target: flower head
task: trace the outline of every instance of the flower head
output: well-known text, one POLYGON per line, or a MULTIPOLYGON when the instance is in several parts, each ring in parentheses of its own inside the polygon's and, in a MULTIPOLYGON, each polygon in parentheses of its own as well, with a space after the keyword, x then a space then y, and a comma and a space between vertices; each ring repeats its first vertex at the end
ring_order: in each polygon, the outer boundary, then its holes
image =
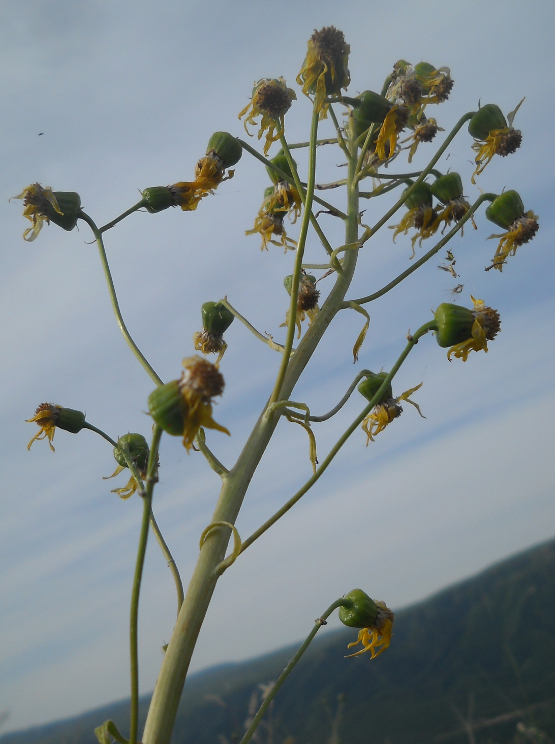
POLYGON ((184 211, 195 211, 199 202, 208 192, 200 187, 200 190, 195 182, 180 182, 167 186, 172 196, 173 206, 179 206, 184 211))
POLYGON ((23 234, 23 238, 29 242, 33 241, 39 234, 45 221, 49 224, 52 217, 53 213, 63 215, 53 191, 50 187, 43 187, 37 183, 31 185, 24 189, 22 193, 12 198, 22 199, 24 207, 23 215, 32 222, 32 227, 26 229, 23 234))
MULTIPOLYGON (((109 479, 116 476, 128 467, 127 462, 123 454, 123 449, 139 471, 140 477, 144 480, 147 475, 147 468, 149 456, 149 448, 145 438, 141 435, 136 433, 129 433, 119 438, 116 447, 114 447, 114 457, 118 463, 118 466, 112 475, 103 479, 109 479)), ((131 497, 138 490, 138 485, 133 474, 129 480, 125 487, 114 489, 110 492, 115 493, 123 499, 131 497)))
POLYGON ((219 354, 215 364, 218 365, 227 348, 227 344, 223 338, 223 334, 234 320, 234 316, 230 310, 224 305, 220 303, 211 302, 207 302, 202 305, 201 310, 203 322, 203 331, 195 333, 193 337, 196 350, 201 351, 205 354, 214 353, 219 354))
POLYGON ((487 353, 487 341, 492 341, 500 330, 500 320, 499 313, 490 307, 486 306, 484 302, 471 296, 474 307, 472 310, 452 304, 444 303, 439 306, 434 315, 437 322, 436 339, 439 345, 443 347, 451 347, 448 351, 447 355, 450 362, 452 356, 466 361, 470 352, 483 350, 487 353))
POLYGON ((286 182, 282 181, 273 186, 266 189, 263 203, 256 217, 253 229, 246 231, 245 235, 260 234, 262 238, 261 250, 267 250, 268 243, 279 246, 283 246, 285 250, 290 249, 295 249, 297 244, 294 240, 288 237, 284 225, 284 218, 288 213, 294 224, 300 213, 301 205, 300 197, 296 189, 286 182), (271 235, 280 236, 280 241, 273 240, 271 235))
POLYGON ((59 428, 74 433, 78 433, 85 426, 85 415, 80 411, 62 407, 58 405, 47 403, 43 403, 36 409, 34 417, 25 421, 37 423, 41 430, 30 441, 27 448, 30 449, 35 440, 48 439, 51 450, 55 451, 52 441, 54 437, 56 428, 59 428))
POLYGON ((372 625, 362 628, 359 632, 357 641, 348 644, 348 648, 355 646, 362 642, 363 648, 345 658, 350 658, 360 655, 369 651, 373 660, 375 658, 390 646, 393 629, 394 614, 386 605, 384 601, 376 601, 375 604, 378 609, 378 613, 372 625))
POLYGON ((415 65, 415 73, 416 77, 422 84, 423 90, 426 95, 423 100, 426 103, 438 104, 447 100, 454 84, 453 80, 450 76, 450 70, 447 66, 436 69, 428 63, 423 62, 415 65))
POLYGON ((387 114, 383 122, 377 138, 375 151, 377 156, 382 161, 386 161, 394 156, 398 135, 405 127, 408 121, 410 111, 406 108, 398 105, 394 105, 387 114), (388 146, 388 150, 386 152, 386 146, 388 146))
POLYGON ((435 137, 438 131, 445 131, 439 126, 434 118, 427 118, 423 115, 422 118, 415 124, 413 134, 401 142, 402 145, 406 142, 411 142, 409 151, 408 162, 411 163, 419 144, 422 142, 431 142, 435 137))
POLYGON ((515 256, 518 247, 530 241, 535 235, 539 229, 538 216, 531 210, 513 222, 508 231, 502 234, 491 235, 489 239, 496 238, 500 238, 492 263, 492 267, 500 271, 508 256, 515 256))
POLYGON ((148 400, 149 410, 156 424, 171 435, 183 437, 183 444, 189 452, 200 427, 214 429, 229 434, 229 430, 213 421, 211 399, 222 394, 225 385, 223 377, 215 365, 198 356, 183 359, 184 371, 180 379, 160 386, 151 393, 148 400))
POLYGON ((302 67, 297 78, 297 83, 303 86, 303 91, 305 95, 315 94, 314 106, 316 111, 320 113, 320 118, 325 118, 327 114, 327 106, 324 102, 327 95, 334 95, 347 88, 350 81, 350 73, 348 67, 348 60, 350 49, 342 32, 331 25, 314 32, 308 43, 308 50, 302 67))
POLYGON ((471 179, 474 185, 476 176, 482 173, 495 154, 504 157, 515 152, 520 147, 522 140, 522 134, 512 126, 514 118, 524 99, 522 99, 513 111, 508 114, 506 120, 501 111, 495 104, 488 104, 475 113, 469 124, 469 131, 476 140, 471 147, 477 153, 475 158, 476 168, 471 179))
POLYGON ((440 224, 436 210, 433 208, 431 203, 423 203, 409 209, 405 214, 398 225, 391 226, 395 231, 393 235, 393 241, 401 233, 406 234, 410 228, 414 227, 417 231, 415 235, 411 238, 412 253, 411 258, 415 256, 415 246, 417 239, 420 245, 424 239, 428 238, 435 234, 440 224))
POLYGON ((261 116, 258 138, 259 140, 266 131, 266 140, 264 146, 264 154, 267 155, 272 143, 279 140, 284 131, 284 117, 291 105, 292 101, 296 99, 296 94, 292 89, 288 88, 284 79, 281 77, 277 79, 262 79, 255 84, 251 101, 239 114, 239 119, 248 114, 244 122, 245 131, 250 135, 246 124, 257 125, 256 118, 261 116))
MULTIPOLYGON (((318 301, 320 293, 316 288, 316 280, 314 276, 306 274, 303 270, 299 283, 299 288, 297 298, 297 310, 295 320, 299 339, 301 335, 301 323, 308 317, 310 325, 314 321, 319 312, 318 301)), ((291 295, 293 275, 290 275, 284 278, 284 286, 291 295)), ((286 312, 286 321, 281 326, 287 326, 289 322, 289 311, 286 312)))
POLYGON ((409 396, 421 387, 422 383, 406 391, 401 395, 396 398, 389 397, 374 407, 362 422, 362 428, 367 435, 367 446, 370 441, 374 441, 374 437, 381 432, 396 418, 400 416, 404 409, 398 403, 404 400, 414 406, 418 411, 421 417, 425 418, 422 413, 418 404, 411 400, 409 396))

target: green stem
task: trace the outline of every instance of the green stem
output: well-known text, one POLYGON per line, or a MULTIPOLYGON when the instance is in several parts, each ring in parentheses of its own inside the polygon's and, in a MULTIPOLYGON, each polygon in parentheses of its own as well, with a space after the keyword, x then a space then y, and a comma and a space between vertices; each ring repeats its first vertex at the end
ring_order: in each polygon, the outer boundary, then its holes
POLYGON ((196 438, 196 443, 199 449, 206 459, 211 468, 221 477, 224 478, 228 475, 229 471, 215 456, 207 446, 205 440, 205 433, 203 428, 200 428, 196 438))
MULTIPOLYGON (((281 179, 295 186, 295 182, 292 178, 277 167, 270 161, 260 154, 246 142, 238 138, 238 140, 244 149, 265 165, 271 169, 279 175, 281 179)), ((342 211, 325 201, 315 195, 312 200, 323 206, 331 213, 345 220, 346 216, 342 211)))
MULTIPOLYGON (((83 428, 90 430, 98 434, 102 437, 114 447, 118 447, 117 441, 115 441, 104 432, 96 427, 92 425, 88 422, 83 423, 83 428)), ((125 458, 125 452, 124 455, 125 458)))
POLYGON ((316 620, 313 628, 304 642, 292 658, 283 671, 264 700, 241 741, 240 744, 247 744, 251 739, 263 716, 277 693, 314 638, 321 627, 327 624, 327 619, 332 613, 337 608, 345 605, 345 599, 338 599, 316 620))
MULTIPOLYGON (((283 355, 275 384, 269 402, 271 404, 279 400, 281 390, 289 362, 293 344, 296 325, 297 305, 302 262, 308 229, 314 191, 316 163, 316 144, 319 116, 318 112, 313 110, 310 138, 307 187, 304 202, 304 209, 297 246, 294 268, 292 276, 290 306, 287 331, 283 355)), ((285 140, 282 133, 281 142, 289 161, 291 156, 287 149, 285 140)), ((289 164, 292 172, 296 175, 292 159, 289 164)))
MULTIPOLYGON (((331 138, 325 139, 320 139, 316 141, 317 146, 329 144, 337 144, 337 139, 331 138)), ((288 144, 290 149, 295 149, 307 147, 310 145, 310 142, 305 142, 301 143, 288 144)))
MULTIPOLYGON (((327 413, 321 416, 315 416, 309 415, 308 417, 302 416, 302 418, 308 418, 309 421, 314 422, 323 422, 331 418, 338 413, 349 399, 360 380, 374 374, 369 370, 364 369, 357 374, 347 391, 343 397, 336 406, 327 413)), ((287 410, 283 413, 294 416, 301 416, 295 411, 291 411, 287 410)))
POLYGON ((158 451, 162 430, 159 426, 155 426, 148 461, 146 483, 146 489, 143 499, 143 512, 131 599, 130 620, 130 660, 131 682, 131 712, 129 744, 137 744, 139 701, 139 674, 138 651, 138 613, 141 582, 147 543, 153 490, 157 478, 156 474, 158 458, 158 451))
POLYGON ((223 305, 254 334, 257 338, 276 350, 282 352, 284 347, 265 336, 258 331, 230 304, 226 297, 218 301, 223 305))
POLYGON ((104 246, 101 233, 92 219, 82 211, 79 216, 91 227, 96 240, 110 296, 112 307, 121 332, 135 356, 157 386, 162 385, 162 381, 153 369, 133 340, 126 326, 121 313, 104 246))
POLYGON ((337 140, 339 145, 348 158, 349 156, 349 152, 348 150, 336 117, 335 113, 331 104, 330 103, 328 110, 329 112, 337 132, 337 140))
MULTIPOLYGON (((465 223, 484 201, 493 201, 497 195, 490 193, 486 193, 481 195, 451 231, 443 238, 429 251, 416 262, 377 292, 353 301, 358 304, 364 304, 379 298, 391 290, 441 250, 452 238, 457 232, 461 230, 465 223)), ((349 302, 345 301, 343 305, 344 310, 349 306, 349 302)))
POLYGON ((393 378, 420 337, 429 331, 436 329, 436 321, 433 320, 419 328, 417 332, 409 338, 407 345, 380 387, 372 399, 357 418, 353 422, 339 439, 313 475, 293 497, 249 537, 242 542, 241 553, 245 550, 295 505, 316 482, 325 471, 344 444, 378 402, 393 378))
POLYGON ((135 212, 143 207, 145 207, 147 203, 144 198, 132 207, 104 226, 99 229, 99 233, 101 234, 110 229, 131 214, 135 212))

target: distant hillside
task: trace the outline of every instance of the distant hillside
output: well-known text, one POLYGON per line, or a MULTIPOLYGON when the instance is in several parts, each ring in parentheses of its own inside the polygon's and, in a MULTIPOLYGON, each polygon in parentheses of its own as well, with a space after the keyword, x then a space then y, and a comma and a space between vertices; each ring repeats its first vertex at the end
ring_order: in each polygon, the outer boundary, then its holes
MULTIPOLYGON (((313 644, 276 698, 273 714, 274 744, 280 744, 290 735, 296 744, 327 744, 340 695, 344 706, 333 744, 467 744, 473 735, 476 744, 507 744, 513 741, 517 722, 541 729, 548 737, 542 741, 555 740, 555 540, 524 552, 397 614, 393 646, 374 663, 366 655, 345 661, 346 643, 356 638, 356 631, 324 632, 313 644)), ((259 683, 275 679, 293 653, 290 647, 246 663, 225 665, 198 673, 188 681, 173 739, 174 744, 215 744, 239 741, 251 694, 259 683)), ((67 720, 3 736, 0 744, 95 744, 94 727, 111 717, 126 732, 129 702, 125 701, 67 720)), ((143 699, 144 714, 149 700, 143 699)))

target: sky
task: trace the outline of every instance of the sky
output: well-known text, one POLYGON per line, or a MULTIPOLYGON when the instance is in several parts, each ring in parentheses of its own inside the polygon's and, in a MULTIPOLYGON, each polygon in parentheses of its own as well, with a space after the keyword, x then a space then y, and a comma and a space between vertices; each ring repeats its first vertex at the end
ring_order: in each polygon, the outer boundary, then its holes
MULTIPOLYGON (((149 436, 151 421, 145 413, 152 382, 131 354, 116 326, 93 237, 84 222, 72 233, 47 225, 34 243, 24 243, 21 201, 8 201, 32 183, 80 193, 84 211, 103 225, 138 201, 140 189, 190 179, 213 131, 246 136, 238 116, 258 78, 283 76, 298 95, 285 123, 289 142, 307 140, 311 105, 294 82, 313 29, 335 24, 350 43, 351 94, 378 89, 398 58, 450 67, 455 84, 449 101, 432 112, 447 134, 463 113, 496 102, 506 114, 526 95, 514 124, 523 131, 523 147, 511 157, 494 159, 472 187, 472 140, 464 127, 437 167, 460 171, 471 202, 483 191, 516 190, 539 217, 540 231, 500 272, 484 272, 496 247, 487 237, 500 231, 478 212, 476 233, 470 226, 450 243, 460 277, 455 281, 433 260, 369 309, 371 325, 356 366, 350 353, 363 321, 348 310, 337 316, 293 394, 317 415, 333 408, 360 369, 388 370, 404 347, 406 333, 427 321, 441 301, 470 305, 470 293, 500 311, 503 330, 484 352, 450 363, 430 335, 419 343, 393 382, 396 395, 423 382, 415 396, 425 420, 411 406, 367 448, 364 432, 357 430, 318 483, 284 519, 246 551, 219 582, 190 669, 252 657, 305 637, 317 616, 338 597, 357 586, 397 610, 554 534, 554 296, 551 123, 554 119, 552 31, 555 7, 549 0, 378 3, 281 0, 190 1, 6 0, 0 5, 0 91, 4 103, 0 126, 1 309, 2 513, 0 528, 0 711, 10 712, 1 733, 79 713, 129 695, 127 625, 141 507, 139 496, 123 501, 109 490, 126 484, 125 474, 106 482, 116 466, 109 445, 91 432, 56 433, 54 455, 45 441, 26 448, 37 427, 25 422, 44 401, 86 411, 88 420, 115 438, 131 430, 149 436), (457 281, 465 285, 462 295, 450 294, 457 281)), ((288 300, 282 278, 292 272, 293 255, 273 246, 261 253, 258 237, 243 234, 252 227, 268 178, 262 167, 245 153, 233 177, 191 212, 136 213, 106 234, 106 248, 123 315, 136 342, 164 381, 179 378, 182 358, 193 353, 192 334, 200 329, 200 304, 225 297, 257 328, 281 340, 288 300)), ((163 437, 153 509, 186 583, 194 567, 200 533, 209 524, 220 482, 199 453, 187 454, 178 438, 163 437)), ((227 388, 213 415, 232 435, 208 432, 208 444, 227 467, 235 461, 271 389, 280 358, 236 321, 225 335, 229 347, 221 366, 227 388)), ((311 476, 304 430, 281 422, 255 476, 236 526, 244 539, 282 505, 311 476)), ((176 601, 171 575, 153 538, 148 546, 140 609, 140 690, 152 691, 175 616, 176 601)), ((349 298, 377 290, 410 265, 410 238, 383 229, 363 248, 349 298)), ((315 429, 320 460, 364 407, 357 392, 338 415, 315 429)), ((341 178, 342 153, 331 147, 318 149, 318 181, 341 178)), ((337 221, 324 214, 322 225, 334 247, 344 243, 337 221)), ((326 257, 313 232, 308 233, 307 261, 322 263, 326 257)), ((365 204, 364 221, 375 222, 385 208, 378 198, 365 204)), ((411 167, 424 167, 436 148, 422 145, 411 167)), ((323 197, 342 207, 344 195, 329 190, 323 197)), ((301 176, 306 173, 306 155, 296 150, 301 176)), ((321 136, 334 136, 330 122, 324 121, 321 136)), ((390 171, 407 166, 400 156, 390 171)), ((323 298, 332 284, 320 282, 323 298)))

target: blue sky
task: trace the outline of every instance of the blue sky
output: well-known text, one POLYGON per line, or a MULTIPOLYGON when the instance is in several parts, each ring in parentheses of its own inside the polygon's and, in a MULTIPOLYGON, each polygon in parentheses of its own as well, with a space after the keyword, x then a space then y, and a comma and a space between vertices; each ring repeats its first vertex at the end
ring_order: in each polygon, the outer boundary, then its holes
MULTIPOLYGON (((366 449, 364 433, 356 433, 320 482, 278 526, 250 548, 219 583, 191 668, 254 656, 305 636, 314 618, 337 597, 358 585, 396 609, 553 534, 554 335, 552 178, 553 168, 553 3, 497 0, 448 4, 431 0, 386 4, 249 0, 193 2, 7 1, 0 6, 0 86, 5 108, 0 122, 2 259, 1 284, 3 515, 1 528, 0 707, 11 712, 3 731, 67 716, 128 695, 127 617, 141 507, 138 498, 122 501, 109 491, 126 480, 102 481, 115 467, 109 446, 90 432, 56 434, 54 455, 43 441, 25 449, 35 429, 24 421, 43 400, 86 411, 88 420, 115 437, 129 431, 150 432, 145 403, 153 384, 128 351, 113 318, 95 246, 85 225, 70 233, 47 226, 33 244, 24 244, 21 202, 7 200, 33 182, 81 194, 84 210, 102 225, 133 204, 144 187, 189 180, 213 130, 245 135, 236 114, 247 104, 254 79, 283 75, 299 96, 285 123, 290 141, 306 139, 311 106, 294 83, 313 29, 334 23, 351 44, 351 92, 378 88, 397 58, 450 66, 455 85, 450 100, 433 113, 447 132, 464 112, 493 101, 507 113, 526 95, 514 124, 523 130, 523 146, 513 157, 494 159, 477 183, 485 192, 514 188, 540 217, 540 232, 499 272, 484 272, 496 246, 486 238, 497 230, 479 213, 478 228, 452 241, 466 304, 471 293, 500 310, 503 329, 488 351, 450 364, 431 336, 420 343, 395 380, 396 394, 423 382, 415 397, 427 419, 410 408, 366 449)), ((279 338, 288 300, 281 282, 291 272, 292 256, 276 248, 262 254, 257 237, 247 237, 267 183, 265 171, 245 154, 233 178, 191 213, 135 214, 107 234, 106 246, 123 313, 133 336, 162 378, 175 379, 200 327, 200 304, 226 296, 256 327, 279 338)), ((294 394, 318 414, 332 408, 360 368, 388 369, 403 347, 405 334, 430 318, 430 309, 449 299, 453 280, 432 262, 368 310, 373 320, 356 367, 349 352, 361 326, 360 315, 345 312, 337 318, 294 394)), ((153 508, 186 581, 194 565, 199 535, 210 520, 220 484, 199 454, 187 455, 178 439, 162 440, 160 477, 153 508)), ((230 346, 222 364, 227 389, 214 414, 233 436, 210 433, 209 442, 224 464, 232 464, 270 391, 279 357, 235 322, 225 336, 230 346)), ((300 487, 310 473, 304 432, 283 422, 253 482, 237 527, 246 537, 300 487)), ((152 690, 175 614, 174 586, 154 540, 148 548, 140 621, 141 691, 152 690)), ((350 297, 362 296, 380 287, 409 265, 410 239, 383 231, 363 249, 350 297)), ((439 168, 459 170, 471 201, 480 193, 471 183, 471 139, 463 128, 439 168)), ((356 395, 338 416, 315 431, 321 457, 360 411, 356 395)), ((319 151, 322 182, 336 179, 342 155, 331 148, 319 151)), ((307 245, 307 259, 322 262, 323 253, 313 233, 307 245)), ((334 245, 343 243, 338 227, 325 215, 322 223, 334 245)), ((371 201, 364 218, 370 223, 381 214, 380 200, 371 201)), ((424 166, 432 146, 419 152, 414 165, 424 166)), ((329 191, 325 197, 341 206, 343 196, 329 191)))

